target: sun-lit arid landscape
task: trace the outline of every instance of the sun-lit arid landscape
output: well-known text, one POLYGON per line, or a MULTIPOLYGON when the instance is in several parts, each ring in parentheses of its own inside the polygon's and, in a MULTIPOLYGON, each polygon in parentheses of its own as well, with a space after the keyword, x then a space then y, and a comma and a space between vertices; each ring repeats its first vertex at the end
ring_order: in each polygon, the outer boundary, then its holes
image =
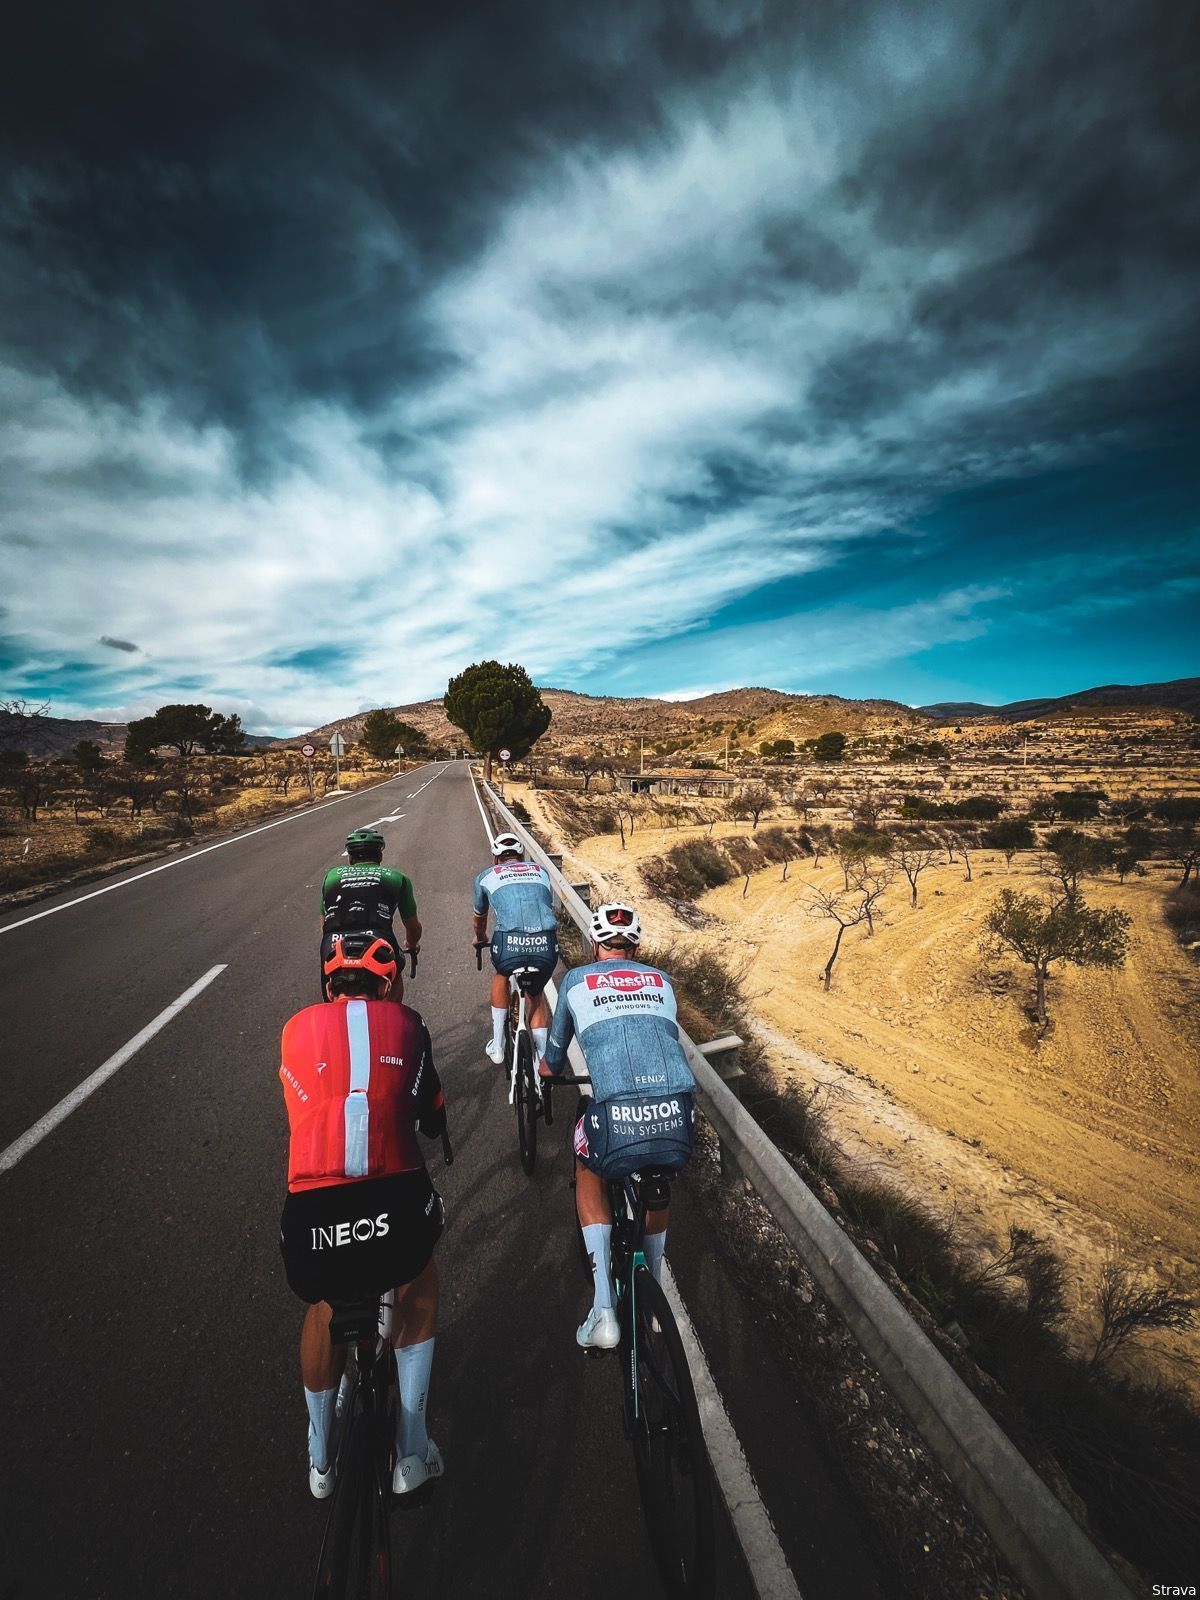
MULTIPOLYGON (((1004 887, 1039 896, 1048 888, 1042 847, 1005 853, 968 842, 969 876, 961 852, 938 848, 919 877, 916 907, 908 881, 897 872, 882 896, 872 936, 862 924, 845 933, 827 993, 822 974, 838 929, 815 907, 815 889, 836 892, 845 879, 835 854, 760 865, 684 902, 650 893, 646 872, 681 840, 734 846, 796 816, 783 797, 814 781, 811 768, 778 784, 761 824, 723 819, 720 801, 666 798, 646 805, 624 840, 612 831, 579 838, 578 808, 550 789, 513 782, 507 789, 565 857, 569 874, 639 904, 655 944, 695 943, 721 951, 740 974, 758 1040, 778 1081, 812 1092, 840 1148, 857 1163, 900 1180, 986 1258, 1000 1253, 1014 1224, 1050 1241, 1066 1263, 1074 1336, 1082 1346, 1094 1333, 1096 1288, 1107 1263, 1120 1262, 1147 1282, 1193 1297, 1200 1289, 1200 966, 1166 913, 1181 873, 1172 862, 1150 859, 1122 881, 1110 870, 1085 883, 1088 905, 1123 910, 1131 918, 1129 956, 1118 970, 1052 967, 1047 990, 1051 1024, 1039 1038, 1030 970, 988 936, 984 918, 1004 887)), ((1065 782, 1106 792, 1200 789, 1194 756, 1173 744, 1174 719, 1103 713, 1090 719, 1041 721, 1023 729, 962 728, 939 786, 953 792, 1006 789, 1018 808, 1065 782), (996 737, 1018 750, 1014 767, 995 766, 996 737), (1032 765, 1020 764, 1027 738, 1037 752, 1032 765)), ((852 825, 852 795, 889 775, 866 763, 839 772, 838 784, 808 816, 809 830, 826 820, 834 840, 852 825)), ((1156 1332, 1142 1347, 1142 1358, 1195 1386, 1200 1342, 1193 1330, 1156 1332)), ((889 784, 888 797, 918 784, 911 771, 889 784)))

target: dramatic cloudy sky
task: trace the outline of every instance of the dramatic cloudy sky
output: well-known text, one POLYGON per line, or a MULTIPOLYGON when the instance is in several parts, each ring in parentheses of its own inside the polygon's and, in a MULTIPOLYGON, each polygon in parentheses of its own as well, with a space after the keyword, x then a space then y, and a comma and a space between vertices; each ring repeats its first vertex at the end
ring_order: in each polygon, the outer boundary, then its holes
POLYGON ((448 674, 487 654, 524 662, 540 683, 615 693, 685 693, 747 683, 908 699, 1002 698, 1196 673, 1200 554, 1196 525, 1198 259, 1194 7, 1171 0, 1011 4, 720 0, 453 5, 430 8, 382 0, 40 2, 9 17, 0 77, 0 697, 50 698, 57 714, 130 715, 171 699, 203 699, 263 729, 298 729, 359 708, 441 693, 448 674))

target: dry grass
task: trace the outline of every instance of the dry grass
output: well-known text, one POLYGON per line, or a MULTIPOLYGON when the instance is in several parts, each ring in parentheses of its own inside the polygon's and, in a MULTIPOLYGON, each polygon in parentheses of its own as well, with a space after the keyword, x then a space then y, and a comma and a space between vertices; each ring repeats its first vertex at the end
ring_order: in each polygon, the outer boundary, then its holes
MULTIPOLYGON (((264 781, 235 787, 240 775, 264 777, 281 757, 272 754, 245 758, 193 757, 199 781, 194 817, 180 816, 173 795, 161 796, 157 812, 145 809, 139 818, 131 818, 127 800, 116 800, 105 808, 83 809, 78 823, 69 804, 63 803, 41 811, 36 821, 28 822, 12 804, 0 809, 0 894, 29 890, 79 874, 98 871, 115 862, 156 852, 189 838, 237 829, 264 817, 313 803, 303 783, 291 785, 286 796, 264 781)), ((342 770, 342 787, 350 790, 368 786, 396 769, 342 770)), ((323 790, 320 784, 314 785, 314 798, 320 800, 323 790)))

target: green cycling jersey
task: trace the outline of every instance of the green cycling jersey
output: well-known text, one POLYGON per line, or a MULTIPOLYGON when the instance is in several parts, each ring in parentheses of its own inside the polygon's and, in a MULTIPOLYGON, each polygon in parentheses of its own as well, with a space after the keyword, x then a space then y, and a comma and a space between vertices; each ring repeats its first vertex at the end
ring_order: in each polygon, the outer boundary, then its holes
POLYGON ((321 893, 323 924, 326 930, 385 925, 390 929, 396 912, 406 923, 418 913, 411 879, 401 871, 370 862, 360 862, 331 868, 324 877, 321 893))

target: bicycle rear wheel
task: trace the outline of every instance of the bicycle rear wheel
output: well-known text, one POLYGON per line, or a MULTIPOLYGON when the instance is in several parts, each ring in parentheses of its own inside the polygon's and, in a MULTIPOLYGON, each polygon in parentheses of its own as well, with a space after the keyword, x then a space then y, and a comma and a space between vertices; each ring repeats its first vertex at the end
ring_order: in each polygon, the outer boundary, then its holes
POLYGON ((533 1080, 532 1045, 527 1028, 517 1036, 515 1103, 521 1165, 526 1175, 532 1175, 536 1161, 537 1127, 537 1104, 538 1092, 533 1080))
POLYGON ((666 1296, 647 1268, 638 1267, 623 1304, 623 1340, 636 1339, 636 1363, 626 1358, 621 1362, 626 1420, 633 1448, 645 1523, 660 1576, 667 1593, 682 1600, 711 1600, 714 1590, 714 1529, 710 1470, 693 1386, 680 1336, 666 1296))
POLYGON ((386 1487, 380 1481, 372 1428, 363 1413, 354 1415, 341 1457, 320 1556, 312 1600, 391 1600, 390 1539, 387 1516, 386 1487))

